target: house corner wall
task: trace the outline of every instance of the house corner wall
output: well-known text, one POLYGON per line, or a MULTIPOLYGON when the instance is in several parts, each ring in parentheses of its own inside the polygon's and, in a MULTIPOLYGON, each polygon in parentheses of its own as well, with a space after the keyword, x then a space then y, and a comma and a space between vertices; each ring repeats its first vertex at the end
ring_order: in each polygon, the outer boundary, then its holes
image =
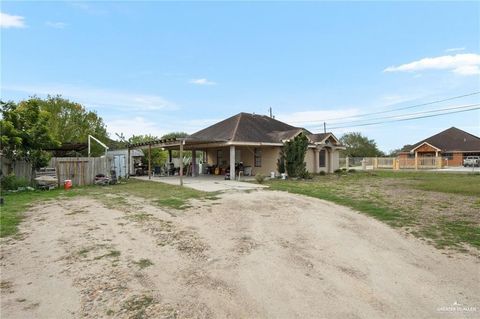
POLYGON ((332 172, 340 168, 339 160, 340 156, 340 154, 339 150, 332 150, 332 161, 331 166, 332 172))
POLYGON ((316 162, 315 159, 315 150, 311 148, 309 148, 306 153, 305 156, 306 170, 311 173, 316 173, 317 171, 315 167, 316 162))
MULTIPOLYGON (((264 175, 269 176, 271 172, 275 172, 278 176, 278 173, 277 161, 279 158, 281 150, 281 147, 261 147, 262 155, 262 167, 253 167, 252 173, 253 175, 260 174, 264 175)), ((252 159, 253 161, 253 154, 252 159)))

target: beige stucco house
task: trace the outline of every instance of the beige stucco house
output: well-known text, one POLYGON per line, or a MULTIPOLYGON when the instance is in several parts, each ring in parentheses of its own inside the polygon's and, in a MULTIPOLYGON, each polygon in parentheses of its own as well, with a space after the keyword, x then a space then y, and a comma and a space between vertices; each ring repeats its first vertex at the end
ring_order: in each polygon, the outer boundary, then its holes
POLYGON ((184 172, 181 167, 182 174, 195 176, 201 173, 224 175, 228 170, 235 171, 238 164, 242 163, 246 175, 253 175, 260 174, 269 175, 273 172, 278 175, 277 164, 284 143, 302 133, 306 135, 309 141, 308 149, 305 156, 306 168, 310 173, 326 172, 330 173, 339 168, 339 151, 344 148, 336 137, 331 133, 314 134, 303 128, 295 127, 267 116, 247 113, 240 113, 199 131, 185 138, 167 139, 129 145, 129 150, 137 148, 151 147, 161 147, 168 150, 192 151, 192 164, 184 172), (198 164, 199 151, 203 153, 202 173, 198 164))
POLYGON ((339 168, 339 150, 343 148, 337 138, 331 133, 313 134, 306 129, 292 126, 267 116, 247 113, 240 113, 234 116, 212 125, 189 136, 185 141, 185 149, 200 151, 204 151, 204 159, 207 165, 214 168, 211 172, 221 174, 229 167, 232 172, 237 164, 242 162, 247 174, 255 175, 259 173, 268 175, 272 172, 277 172, 277 163, 284 142, 293 138, 301 133, 305 133, 310 142, 305 158, 307 170, 312 173, 318 173, 322 171, 331 172, 339 168))

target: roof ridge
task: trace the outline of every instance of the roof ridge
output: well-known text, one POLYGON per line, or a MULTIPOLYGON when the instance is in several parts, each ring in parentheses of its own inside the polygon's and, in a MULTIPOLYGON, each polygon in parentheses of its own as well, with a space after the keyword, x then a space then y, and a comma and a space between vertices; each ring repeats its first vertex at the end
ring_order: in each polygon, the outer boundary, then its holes
POLYGON ((238 117, 237 122, 234 129, 232 133, 231 141, 234 141, 235 139, 236 133, 237 133, 241 118, 242 118, 243 112, 242 112, 238 114, 238 117))
POLYGON ((453 129, 457 129, 455 130, 460 131, 475 138, 480 139, 480 137, 477 136, 471 133, 455 127, 453 126, 450 128, 446 130, 453 129))
POLYGON ((446 129, 438 133, 426 138, 420 142, 423 142, 429 139, 445 133, 448 131, 455 130, 462 133, 472 136, 478 139, 480 137, 475 136, 475 135, 463 130, 458 128, 454 126, 451 127, 446 129))

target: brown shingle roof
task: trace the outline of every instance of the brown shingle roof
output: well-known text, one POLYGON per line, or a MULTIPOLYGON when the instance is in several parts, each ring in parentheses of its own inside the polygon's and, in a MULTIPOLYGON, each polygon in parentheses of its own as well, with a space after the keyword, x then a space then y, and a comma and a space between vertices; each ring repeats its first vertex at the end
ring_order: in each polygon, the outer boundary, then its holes
POLYGON ((417 143, 411 146, 410 151, 414 149, 420 145, 426 142, 440 149, 444 152, 451 152, 455 151, 468 152, 480 152, 480 138, 476 136, 464 131, 454 127, 450 128, 432 136, 417 143))
POLYGON ((236 115, 212 125, 191 135, 189 138, 207 141, 255 142, 272 143, 281 143, 283 139, 288 139, 303 131, 309 132, 301 128, 295 127, 264 115, 260 115, 247 113, 240 113, 236 115))
POLYGON ((229 118, 212 125, 189 136, 192 141, 217 142, 242 142, 265 143, 282 143, 286 140, 290 140, 302 132, 306 134, 312 143, 321 142, 333 133, 327 133, 313 134, 304 128, 295 127, 267 116, 247 113, 240 113, 229 118))

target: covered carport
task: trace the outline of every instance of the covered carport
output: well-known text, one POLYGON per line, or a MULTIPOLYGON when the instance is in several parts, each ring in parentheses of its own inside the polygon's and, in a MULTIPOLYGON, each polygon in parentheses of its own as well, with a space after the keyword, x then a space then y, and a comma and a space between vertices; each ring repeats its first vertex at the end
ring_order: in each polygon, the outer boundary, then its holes
MULTIPOLYGON (((169 162, 172 162, 172 150, 178 150, 180 159, 179 184, 183 186, 184 178, 184 168, 183 157, 185 151, 192 151, 192 160, 191 175, 194 177, 199 175, 199 168, 196 162, 196 156, 198 151, 202 151, 206 152, 206 149, 218 147, 229 147, 230 153, 230 171, 235 173, 235 145, 229 145, 224 141, 208 141, 190 137, 186 137, 182 138, 175 138, 155 140, 127 145, 128 153, 128 162, 130 159, 130 151, 138 149, 147 149, 148 175, 148 179, 152 179, 152 161, 151 154, 153 148, 161 148, 168 151, 169 155, 169 162)), ((130 167, 130 163, 126 164, 130 167)))

